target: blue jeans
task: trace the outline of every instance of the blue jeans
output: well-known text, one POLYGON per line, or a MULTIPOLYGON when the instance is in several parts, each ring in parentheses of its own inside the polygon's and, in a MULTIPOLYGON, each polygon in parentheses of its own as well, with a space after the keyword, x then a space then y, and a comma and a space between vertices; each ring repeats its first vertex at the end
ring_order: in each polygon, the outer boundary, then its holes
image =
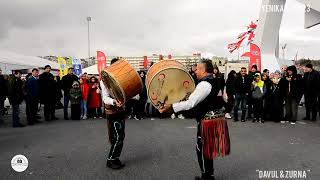
POLYGON ((81 100, 81 114, 82 118, 83 116, 87 116, 87 101, 81 100))
POLYGON ((69 95, 65 95, 64 98, 64 118, 68 118, 68 109, 70 98, 70 96, 69 95))
POLYGON ((12 118, 13 126, 19 126, 20 124, 20 119, 19 115, 20 111, 20 105, 18 104, 12 104, 12 118))
POLYGON ((234 115, 234 120, 237 121, 238 119, 238 112, 239 106, 241 103, 242 114, 241 119, 243 120, 245 119, 246 111, 247 95, 243 94, 236 94, 235 100, 234 115))

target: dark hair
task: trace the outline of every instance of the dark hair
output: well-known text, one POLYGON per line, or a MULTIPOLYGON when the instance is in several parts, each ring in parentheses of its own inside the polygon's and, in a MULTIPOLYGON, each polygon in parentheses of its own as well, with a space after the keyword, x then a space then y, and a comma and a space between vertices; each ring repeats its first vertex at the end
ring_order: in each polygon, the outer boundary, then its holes
POLYGON ((241 69, 248 69, 245 67, 241 67, 241 69))
POLYGON ((37 72, 40 71, 36 68, 34 68, 33 67, 32 72, 37 71, 37 72))
POLYGON ((228 78, 233 78, 234 76, 235 73, 236 75, 236 71, 235 70, 231 70, 228 74, 228 78))
MULTIPOLYGON (((217 70, 217 73, 216 73, 218 76, 220 73, 218 66, 213 66, 213 71, 215 69, 217 70)), ((214 71, 213 72, 214 72, 214 71)))
POLYGON ((211 60, 204 60, 199 63, 201 63, 205 64, 205 71, 208 73, 213 73, 213 65, 211 60))
POLYGON ((309 63, 307 64, 306 65, 307 68, 311 68, 312 70, 313 66, 313 65, 309 63))
POLYGON ((263 73, 265 73, 270 70, 267 69, 265 69, 264 68, 263 73))
POLYGON ((252 65, 251 69, 254 68, 257 70, 258 70, 257 65, 253 64, 255 65, 252 65))
POLYGON ((14 75, 18 75, 20 73, 21 74, 23 73, 19 70, 15 70, 14 73, 14 75))
POLYGON ((118 58, 114 58, 111 60, 111 64, 112 64, 118 61, 120 59, 118 58))
POLYGON ((43 68, 46 69, 49 67, 51 70, 51 66, 49 65, 47 65, 43 68))
POLYGON ((72 69, 73 71, 74 68, 73 67, 69 67, 68 70, 68 71, 72 69))

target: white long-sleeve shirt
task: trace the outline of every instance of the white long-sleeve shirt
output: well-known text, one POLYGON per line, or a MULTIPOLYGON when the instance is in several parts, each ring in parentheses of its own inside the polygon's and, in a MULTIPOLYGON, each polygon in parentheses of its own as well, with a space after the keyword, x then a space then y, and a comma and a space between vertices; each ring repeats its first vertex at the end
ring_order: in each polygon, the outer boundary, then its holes
POLYGON ((102 99, 104 103, 104 104, 109 105, 114 105, 114 99, 110 97, 110 93, 109 93, 107 88, 105 86, 102 80, 100 81, 100 85, 102 92, 102 99))
POLYGON ((190 95, 188 100, 187 101, 183 101, 178 103, 174 103, 172 106, 175 113, 178 112, 191 109, 197 105, 201 102, 210 94, 212 87, 210 83, 206 81, 201 81, 196 87, 192 94, 190 95))

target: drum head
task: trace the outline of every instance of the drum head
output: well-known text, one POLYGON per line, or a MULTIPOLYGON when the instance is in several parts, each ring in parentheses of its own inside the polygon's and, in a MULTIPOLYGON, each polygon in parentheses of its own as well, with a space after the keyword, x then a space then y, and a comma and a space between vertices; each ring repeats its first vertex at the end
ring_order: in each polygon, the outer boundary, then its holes
POLYGON ((165 101, 168 104, 170 104, 182 101, 187 99, 192 92, 193 92, 195 88, 195 84, 190 74, 185 71, 181 69, 173 68, 167 68, 169 69, 164 69, 160 71, 153 77, 150 78, 152 78, 148 86, 148 95, 152 104, 157 108, 158 108, 164 104, 165 101))
POLYGON ((105 71, 102 71, 101 73, 101 77, 103 81, 105 86, 108 90, 110 94, 111 97, 123 103, 124 101, 125 103, 125 95, 123 89, 122 89, 117 81, 112 75, 105 71))

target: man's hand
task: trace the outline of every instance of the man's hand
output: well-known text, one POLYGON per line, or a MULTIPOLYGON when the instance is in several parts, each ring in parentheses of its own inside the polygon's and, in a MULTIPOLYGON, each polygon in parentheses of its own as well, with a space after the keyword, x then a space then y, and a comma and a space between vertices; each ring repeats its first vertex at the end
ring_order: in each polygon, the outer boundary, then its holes
POLYGON ((121 102, 115 99, 113 101, 115 106, 120 107, 124 106, 123 105, 121 102))
POLYGON ((173 111, 172 104, 164 104, 163 106, 159 108, 159 112, 162 113, 173 113, 173 111))

